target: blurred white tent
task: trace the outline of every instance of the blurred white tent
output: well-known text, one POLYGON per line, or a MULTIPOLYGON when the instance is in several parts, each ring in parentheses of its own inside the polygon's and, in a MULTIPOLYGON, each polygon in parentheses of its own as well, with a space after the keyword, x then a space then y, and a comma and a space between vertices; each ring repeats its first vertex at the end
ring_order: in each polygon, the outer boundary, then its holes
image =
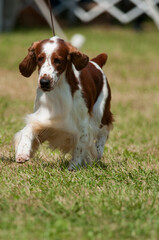
MULTIPOLYGON (((18 13, 24 8, 29 5, 34 7, 35 9, 35 4, 37 6, 47 22, 50 26, 51 27, 50 11, 45 1, 43 0, 4 0, 0 0, 0 32, 2 32, 4 30, 11 30, 15 23, 16 22, 18 13)), ((66 39, 66 37, 60 26, 56 20, 54 16, 53 16, 56 33, 60 36, 66 39)))
MULTIPOLYGON (((42 13, 50 27, 52 27, 50 13, 50 11, 47 5, 44 0, 34 0, 36 3, 38 7, 42 13)), ((56 35, 60 36, 61 37, 66 40, 67 38, 62 29, 55 18, 52 12, 53 21, 54 25, 55 30, 56 29, 55 33, 56 31, 56 35)))
MULTIPOLYGON (((125 2, 129 2, 134 5, 129 11, 125 13, 118 7, 118 3, 121 3, 125 0, 89 0, 92 4, 92 8, 85 10, 81 5, 81 0, 58 0, 59 4, 53 7, 55 16, 61 13, 66 10, 70 12, 79 19, 83 22, 89 22, 93 20, 100 15, 105 12, 107 12, 119 21, 124 24, 126 24, 137 18, 144 13, 148 15, 155 23, 159 30, 159 13, 158 6, 159 0, 128 0, 125 2)), ((23 8, 28 4, 33 5, 38 7, 50 26, 50 16, 49 11, 47 5, 44 0, 0 0, 0 33, 4 30, 11 30, 16 22, 16 18, 19 12, 23 8)), ((67 39, 62 30, 54 17, 55 28, 58 35, 67 39)))
POLYGON ((126 24, 130 22, 138 17, 144 13, 148 15, 149 17, 153 19, 159 30, 159 11, 157 5, 159 2, 159 0, 128 0, 127 2, 133 3, 134 7, 126 13, 119 9, 120 8, 116 5, 121 2, 122 4, 122 0, 92 0, 91 2, 96 4, 91 8, 92 9, 86 11, 80 6, 77 4, 81 1, 75 0, 59 0, 60 4, 60 5, 55 8, 55 13, 60 13, 66 9, 70 9, 77 18, 84 22, 89 22, 91 21, 103 13, 106 12, 110 13, 111 15, 119 21, 124 24, 126 24))

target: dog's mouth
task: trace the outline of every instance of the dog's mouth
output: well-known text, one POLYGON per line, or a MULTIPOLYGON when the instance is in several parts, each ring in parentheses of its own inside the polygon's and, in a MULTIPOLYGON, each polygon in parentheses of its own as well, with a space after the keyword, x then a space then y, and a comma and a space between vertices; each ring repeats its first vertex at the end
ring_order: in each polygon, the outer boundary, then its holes
POLYGON ((45 92, 49 92, 53 90, 54 90, 56 84, 53 85, 55 86, 44 87, 40 86, 40 89, 45 92))
POLYGON ((53 88, 40 88, 45 92, 50 92, 52 89, 53 88))

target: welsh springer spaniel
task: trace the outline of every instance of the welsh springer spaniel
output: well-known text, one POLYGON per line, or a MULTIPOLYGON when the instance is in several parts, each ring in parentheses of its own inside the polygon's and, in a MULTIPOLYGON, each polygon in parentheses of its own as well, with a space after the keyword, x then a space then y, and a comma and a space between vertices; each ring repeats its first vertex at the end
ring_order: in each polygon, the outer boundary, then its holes
POLYGON ((89 164, 94 160, 98 160, 102 157, 105 143, 108 138, 113 121, 113 117, 110 110, 111 92, 108 82, 101 68, 106 63, 107 55, 103 53, 89 61, 88 56, 82 53, 69 43, 56 36, 46 40, 34 42, 28 50, 28 54, 20 64, 19 68, 22 75, 28 77, 33 73, 37 66, 39 75, 37 93, 34 108, 34 112, 26 117, 26 126, 15 135, 16 161, 22 163, 28 160, 33 156, 39 145, 45 141, 48 141, 52 149, 59 149, 66 153, 70 152, 72 156, 68 169, 73 170, 80 167, 83 164, 89 164))

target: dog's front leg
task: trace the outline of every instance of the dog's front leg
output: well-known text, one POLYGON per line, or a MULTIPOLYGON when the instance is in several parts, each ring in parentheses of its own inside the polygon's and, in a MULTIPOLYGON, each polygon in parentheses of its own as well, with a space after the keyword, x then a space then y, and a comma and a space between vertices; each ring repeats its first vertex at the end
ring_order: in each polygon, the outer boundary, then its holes
POLYGON ((16 162, 22 163, 29 160, 31 156, 33 140, 34 140, 34 135, 32 130, 32 126, 28 124, 20 131, 15 135, 15 142, 16 158, 16 162))
POLYGON ((72 160, 71 161, 69 165, 68 170, 72 171, 73 170, 77 169, 78 167, 79 169, 82 164, 83 159, 84 161, 87 146, 88 144, 88 133, 86 129, 83 129, 83 134, 80 135, 82 136, 80 136, 76 146, 73 152, 72 160))

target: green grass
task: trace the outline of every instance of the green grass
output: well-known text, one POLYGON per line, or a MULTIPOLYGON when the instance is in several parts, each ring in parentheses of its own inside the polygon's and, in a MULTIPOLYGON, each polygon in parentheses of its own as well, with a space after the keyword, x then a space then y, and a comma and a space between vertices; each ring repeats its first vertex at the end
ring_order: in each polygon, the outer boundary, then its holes
POLYGON ((24 126, 23 119, 27 113, 32 112, 37 78, 37 72, 29 79, 23 78, 18 72, 18 65, 25 55, 32 42, 50 37, 51 31, 47 29, 35 30, 21 30, 0 35, 0 114, 1 118, 0 131, 0 239, 33 240, 63 239, 67 240, 109 240, 148 239, 155 240, 159 239, 159 121, 158 113, 159 105, 159 87, 158 83, 159 71, 159 63, 158 58, 159 54, 158 41, 159 33, 153 29, 149 29, 144 32, 136 33, 128 29, 87 28, 67 29, 67 34, 69 38, 76 32, 83 33, 87 39, 82 51, 93 57, 101 52, 107 52, 109 57, 104 70, 108 77, 112 90, 112 110, 115 116, 114 128, 106 145, 103 159, 100 164, 96 164, 91 167, 83 168, 76 172, 68 172, 67 167, 70 156, 64 156, 58 152, 52 152, 45 143, 34 158, 22 165, 15 163, 13 140, 14 134, 24 126))

